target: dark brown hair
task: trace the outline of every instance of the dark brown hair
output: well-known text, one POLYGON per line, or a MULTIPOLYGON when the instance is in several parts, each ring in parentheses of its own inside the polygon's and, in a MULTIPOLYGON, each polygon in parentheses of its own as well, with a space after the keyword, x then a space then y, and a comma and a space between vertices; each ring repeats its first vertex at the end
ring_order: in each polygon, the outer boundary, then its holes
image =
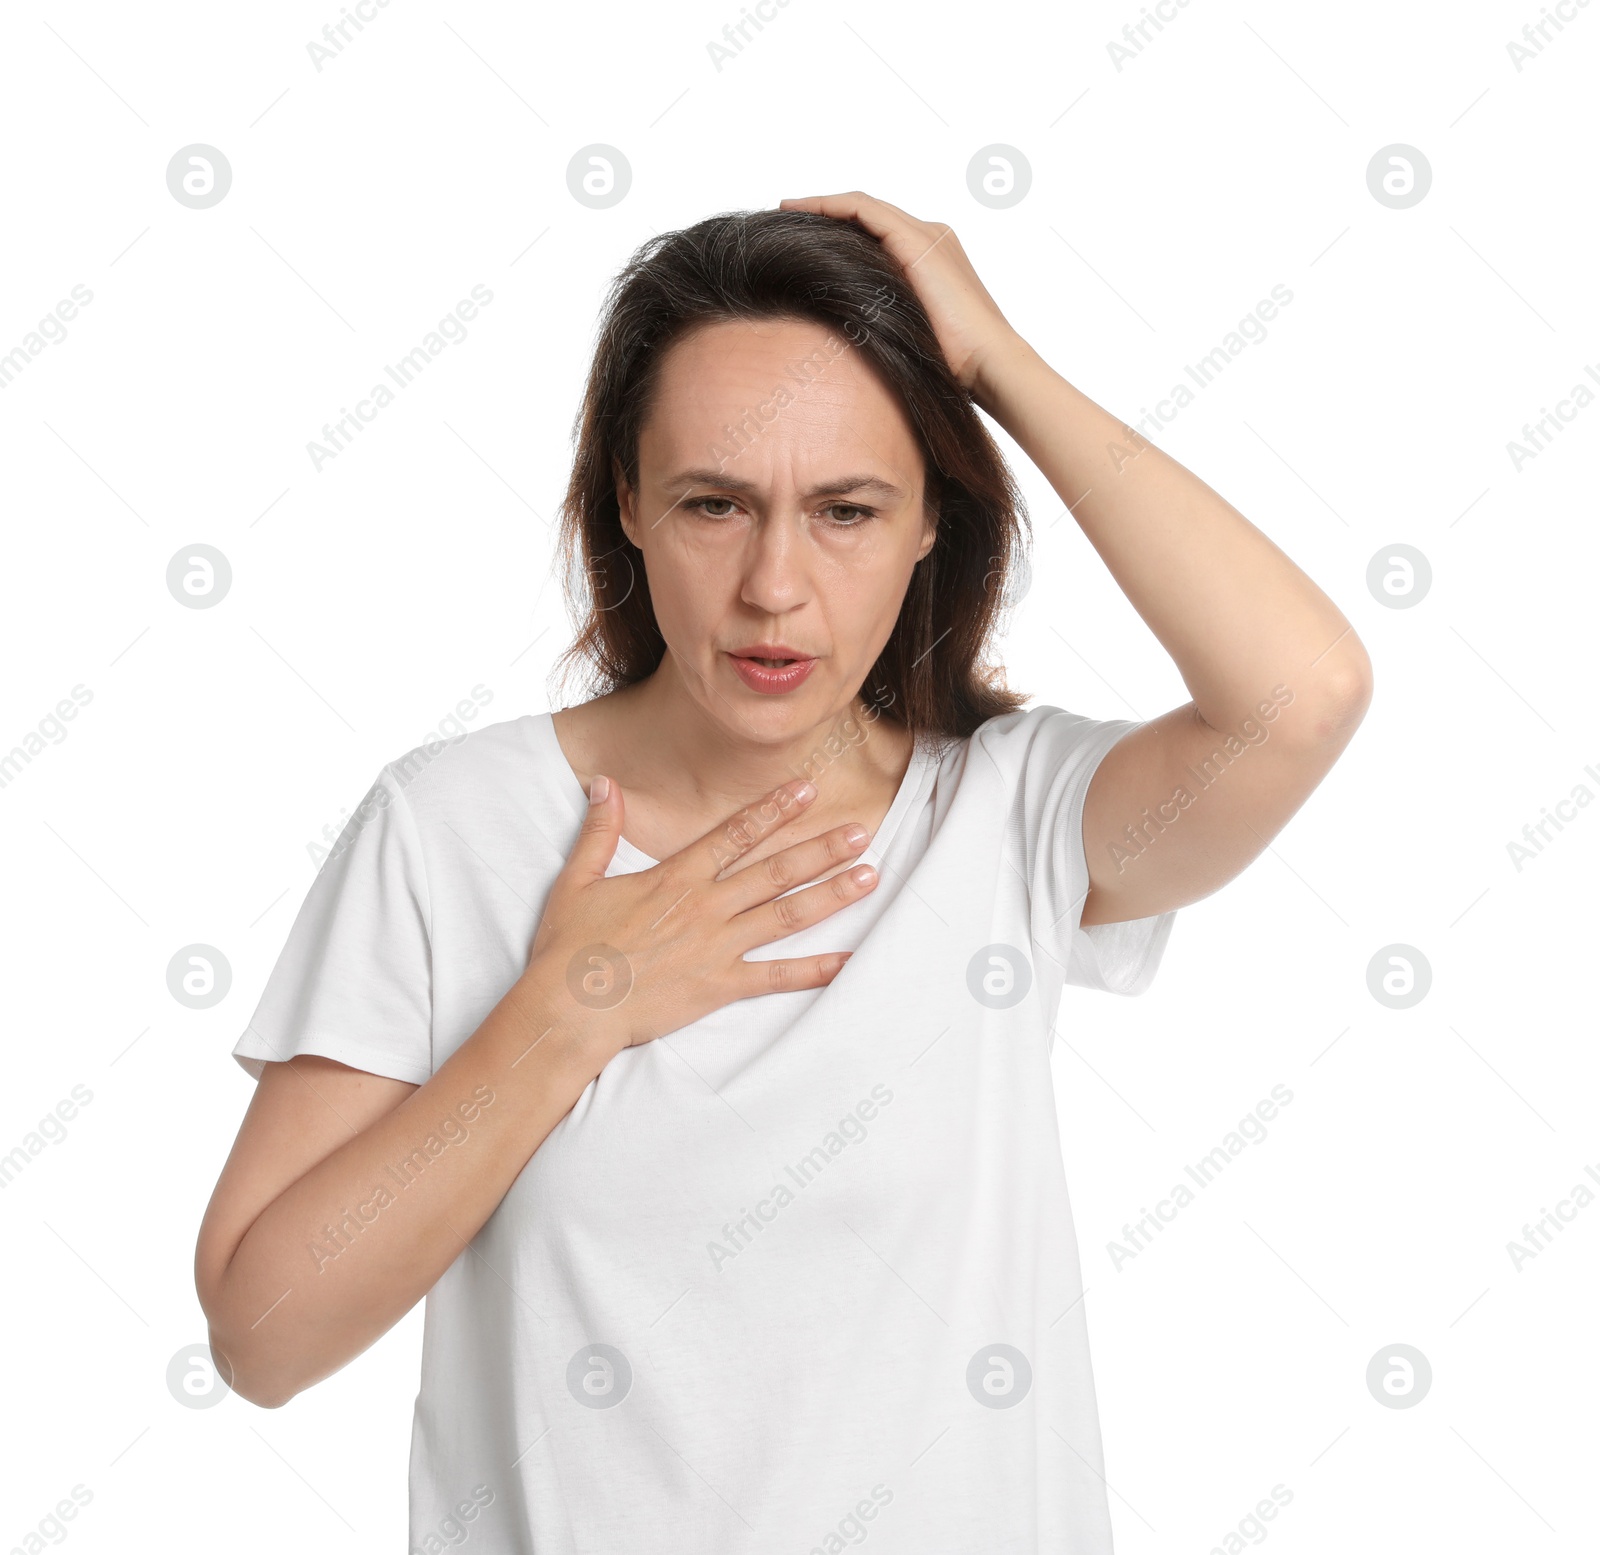
POLYGON ((729 320, 787 318, 813 321, 848 339, 902 402, 923 456, 927 507, 936 524, 936 542, 914 569, 895 627, 859 693, 867 703, 916 733, 965 738, 989 718, 1019 710, 1027 696, 1006 689, 1003 670, 984 661, 1016 568, 1025 568, 1026 510, 1011 473, 968 395, 949 369, 931 324, 902 266, 871 234, 852 222, 801 211, 764 210, 721 214, 645 241, 615 279, 605 299, 584 398, 574 425, 575 459, 559 521, 569 607, 582 626, 556 671, 583 664, 596 696, 644 680, 659 666, 665 647, 648 593, 641 553, 622 531, 614 468, 637 490, 639 442, 661 361, 669 348, 695 327, 729 320))

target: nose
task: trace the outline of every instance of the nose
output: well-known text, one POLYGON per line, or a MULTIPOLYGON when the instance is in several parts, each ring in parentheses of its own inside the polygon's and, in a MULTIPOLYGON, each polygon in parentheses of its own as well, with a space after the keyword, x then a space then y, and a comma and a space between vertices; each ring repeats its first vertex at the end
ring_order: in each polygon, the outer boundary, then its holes
POLYGON ((747 536, 740 598, 752 609, 767 615, 784 615, 807 602, 811 588, 805 546, 798 513, 768 511, 751 526, 747 536))

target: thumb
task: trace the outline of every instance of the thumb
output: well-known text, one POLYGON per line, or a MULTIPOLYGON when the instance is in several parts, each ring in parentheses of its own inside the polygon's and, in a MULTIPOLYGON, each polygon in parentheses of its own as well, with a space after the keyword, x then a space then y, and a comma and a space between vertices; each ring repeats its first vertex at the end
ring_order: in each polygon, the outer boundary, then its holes
POLYGON ((600 773, 590 779, 590 803, 578 837, 569 855, 567 869, 584 884, 603 877, 614 856, 622 828, 624 808, 620 785, 600 773))

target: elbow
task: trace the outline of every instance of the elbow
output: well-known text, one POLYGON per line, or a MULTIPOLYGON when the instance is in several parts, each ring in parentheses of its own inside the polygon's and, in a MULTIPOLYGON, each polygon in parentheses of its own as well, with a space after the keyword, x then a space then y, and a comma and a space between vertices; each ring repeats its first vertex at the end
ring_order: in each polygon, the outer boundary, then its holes
POLYGON ((1304 705, 1294 725, 1308 744, 1319 747, 1342 746, 1348 742, 1364 719, 1372 700, 1374 685, 1372 665, 1364 647, 1352 632, 1341 645, 1341 662, 1324 676, 1313 690, 1304 695, 1304 705))
POLYGON ((207 1326, 207 1343, 217 1377, 237 1396, 261 1409, 279 1409, 337 1369, 346 1357, 330 1361, 326 1347, 315 1330, 290 1320, 290 1311, 259 1298, 251 1296, 227 1278, 227 1268, 208 1263, 197 1271, 196 1291, 207 1326))
POLYGON ((195 1252, 194 1277, 196 1295, 207 1324, 207 1343, 215 1372, 229 1390, 249 1403, 264 1409, 280 1409, 308 1385, 291 1377, 285 1363, 291 1358, 267 1342, 266 1330, 258 1330, 259 1315, 253 1321, 240 1315, 238 1294, 228 1277, 233 1255, 220 1253, 203 1232, 195 1252))
POLYGON ((289 1391, 278 1393, 267 1392, 258 1389, 247 1392, 237 1388, 233 1390, 242 1398, 259 1408, 270 1410, 281 1408, 297 1395, 289 1391))
POLYGON ((208 1325, 208 1346, 216 1373, 232 1393, 262 1409, 279 1409, 304 1389, 286 1375, 279 1359, 264 1353, 247 1339, 236 1339, 210 1310, 206 1310, 208 1325))
MULTIPOLYGON (((269 1366, 241 1367, 230 1363, 232 1391, 247 1402, 261 1409, 279 1409, 289 1402, 301 1390, 290 1385, 269 1366)), ((220 1353, 213 1343, 213 1353, 221 1359, 220 1353)))
POLYGON ((284 1377, 278 1369, 256 1357, 253 1363, 239 1364, 236 1351, 225 1353, 213 1337, 210 1348, 219 1374, 236 1395, 259 1408, 271 1410, 281 1408, 303 1390, 284 1377))

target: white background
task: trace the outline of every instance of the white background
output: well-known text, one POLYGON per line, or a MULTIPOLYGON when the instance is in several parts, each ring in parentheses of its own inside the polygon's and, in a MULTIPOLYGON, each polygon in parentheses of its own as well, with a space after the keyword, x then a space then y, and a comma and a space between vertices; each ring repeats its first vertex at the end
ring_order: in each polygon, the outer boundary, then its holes
MULTIPOLYGON (((1158 438, 1304 566, 1350 617, 1376 665, 1373 709, 1332 776, 1243 878, 1181 913, 1155 987, 1134 1001, 1068 990, 1055 1056, 1120 1552, 1208 1552, 1277 1484, 1293 1493, 1265 1541, 1278 1551, 1592 1549, 1599 1204, 1517 1272, 1506 1244, 1596 1167, 1592 874, 1600 817, 1585 809, 1519 871, 1506 846, 1600 766, 1592 687, 1596 406, 1517 470, 1506 445, 1599 365, 1593 179, 1600 5, 1582 11, 1518 72, 1507 53, 1536 4, 1292 7, 1195 0, 1118 71, 1106 49, 1140 5, 931 7, 793 0, 719 72, 707 52, 738 4, 545 9, 393 0, 319 72, 306 49, 339 5, 16 5, 0 11, 1 354, 81 284, 94 300, 0 392, 5 546, 0 751, 21 743, 78 684, 93 700, 0 790, 8 1002, 0 1154, 81 1084, 93 1100, 0 1191, 6 1335, 0 1549, 21 1543, 77 1484, 93 1498, 64 1532, 74 1549, 399 1550, 422 1308, 365 1355, 282 1410, 182 1408, 166 1388, 168 1361, 206 1336, 190 1271, 196 1229, 252 1083, 229 1055, 314 872, 307 848, 355 806, 380 765, 424 740, 477 684, 493 693, 482 722, 551 706, 547 670, 570 638, 550 543, 599 296, 641 239, 716 212, 858 187, 953 226, 1006 314, 1064 376, 1133 420, 1280 283, 1294 301, 1158 438), (319 473, 306 445, 480 282, 494 293, 467 335, 319 473), (1278 1083, 1294 1092, 1268 1133, 1120 1272, 1106 1247, 1278 1083), (169 559, 199 542, 229 558, 233 587, 214 609, 183 609, 165 586, 169 559), (191 142, 220 148, 234 175, 226 199, 196 211, 167 192, 168 160, 191 142), (1369 1359, 1398 1342, 1428 1357, 1434 1382, 1415 1408, 1382 1408, 1365 1385, 1369 1359), (1368 192, 1368 161, 1396 141, 1422 150, 1434 177, 1422 202, 1397 211, 1368 192), (995 211, 968 193, 968 161, 994 142, 1017 148, 1033 170, 1027 198, 995 211), (1433 971, 1427 998, 1396 1011, 1368 992, 1368 963, 1388 945, 1415 946, 1433 971), (168 961, 193 942, 224 952, 231 994, 201 1011, 168 994, 168 961), (568 161, 596 141, 626 155, 632 189, 603 211, 568 193, 568 161), (1428 557, 1432 591, 1398 610, 1368 590, 1371 559, 1399 543, 1428 557)), ((1151 717, 1188 699, 1177 673, 1043 478, 1018 459, 1035 527, 1032 585, 1003 646, 1012 682, 1045 702, 1102 717, 1151 717)))

